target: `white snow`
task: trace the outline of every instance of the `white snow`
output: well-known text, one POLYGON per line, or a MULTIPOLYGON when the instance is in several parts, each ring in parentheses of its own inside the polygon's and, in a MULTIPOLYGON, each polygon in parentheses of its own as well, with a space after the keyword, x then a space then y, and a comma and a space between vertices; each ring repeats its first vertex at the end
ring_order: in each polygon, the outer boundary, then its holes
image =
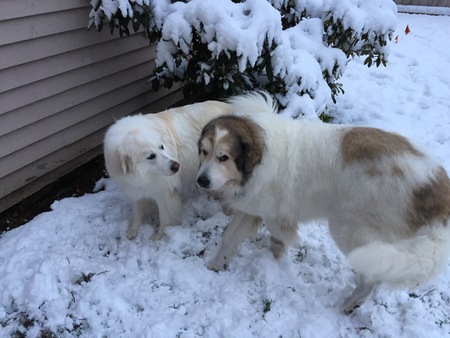
MULTIPOLYGON (((450 267, 434 281, 424 288, 416 291, 380 289, 353 315, 344 316, 339 313, 338 306, 354 287, 354 277, 344 257, 338 251, 328 234, 326 224, 316 223, 302 225, 299 231, 301 241, 299 249, 290 249, 288 256, 278 261, 273 258, 268 248, 269 240, 267 232, 262 231, 257 241, 246 241, 226 271, 218 273, 207 270, 205 263, 215 255, 221 234, 229 219, 222 213, 219 205, 203 196, 187 201, 183 224, 166 229, 167 236, 157 243, 148 239, 154 230, 152 225, 144 225, 135 241, 126 240, 125 230, 131 215, 131 204, 109 179, 99 181, 104 190, 76 198, 69 198, 54 202, 51 211, 39 215, 28 223, 0 236, 0 337, 10 336, 15 332, 26 332, 27 337, 36 337, 43 328, 48 328, 61 337, 250 337, 442 337, 450 335, 450 267)), ((450 17, 398 14, 398 43, 391 42, 388 68, 368 68, 363 65, 364 59, 356 59, 350 62, 342 80, 345 92, 331 108, 336 117, 335 122, 374 126, 399 132, 422 144, 450 170, 450 17), (408 35, 403 34, 407 24, 412 29, 408 35)))

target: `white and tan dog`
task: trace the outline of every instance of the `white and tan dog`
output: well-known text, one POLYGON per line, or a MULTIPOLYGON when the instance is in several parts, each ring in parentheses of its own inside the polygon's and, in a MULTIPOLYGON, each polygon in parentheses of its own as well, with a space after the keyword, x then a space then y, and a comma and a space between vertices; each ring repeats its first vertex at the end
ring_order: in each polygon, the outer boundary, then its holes
POLYGON ((340 309, 345 313, 349 313, 362 304, 379 282, 402 287, 416 287, 428 281, 446 266, 450 247, 450 181, 444 169, 433 159, 400 135, 373 128, 294 121, 277 115, 272 99, 259 94, 251 94, 233 100, 245 102, 249 110, 218 118, 205 125, 199 143, 201 162, 197 182, 203 189, 221 191, 226 203, 238 212, 225 231, 218 255, 209 264, 209 269, 223 270, 237 250, 240 242, 259 226, 261 217, 271 234, 271 250, 277 258, 285 252, 285 246, 297 240, 298 223, 318 219, 328 219, 330 232, 337 245, 348 258, 359 279, 358 287, 340 309), (261 107, 263 100, 266 107, 258 114, 246 114, 247 111, 255 112, 251 104, 261 107))
POLYGON ((199 163, 197 143, 201 130, 207 122, 216 117, 230 112, 230 105, 216 101, 209 101, 171 109, 156 114, 138 115, 124 117, 113 124, 106 133, 104 140, 104 152, 106 168, 111 178, 125 194, 133 200, 133 219, 127 230, 127 238, 131 239, 135 238, 145 213, 156 206, 159 213, 159 230, 150 238, 157 240, 162 237, 166 226, 180 223, 180 213, 182 209, 182 200, 195 184, 196 175, 199 167, 199 163))

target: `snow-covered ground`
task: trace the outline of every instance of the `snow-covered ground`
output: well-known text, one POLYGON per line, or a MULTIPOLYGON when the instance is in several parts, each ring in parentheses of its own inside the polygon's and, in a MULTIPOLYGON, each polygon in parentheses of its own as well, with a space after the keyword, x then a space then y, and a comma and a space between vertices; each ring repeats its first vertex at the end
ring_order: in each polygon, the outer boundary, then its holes
MULTIPOLYGON (((229 220, 217 203, 202 197, 187 202, 183 224, 166 229, 167 236, 157 243, 148 239, 153 232, 152 225, 143 225, 136 240, 130 241, 125 238, 125 230, 131 215, 130 203, 110 180, 104 179, 97 184, 105 190, 83 196, 54 202, 51 211, 38 216, 27 224, 0 236, 0 336, 31 337, 53 333, 59 337, 330 337, 442 337, 450 335, 450 267, 433 282, 420 290, 390 290, 382 287, 359 309, 349 316, 340 315, 338 306, 354 286, 354 277, 344 257, 340 254, 329 236, 326 224, 316 223, 302 225, 299 231, 302 240, 300 249, 290 250, 287 257, 276 262, 268 248, 269 240, 267 232, 262 231, 257 241, 246 241, 226 271, 218 273, 207 270, 204 263, 214 256, 224 228, 229 220)), ((345 93, 332 108, 337 122, 374 126, 399 132, 422 144, 450 170, 450 17, 398 14, 398 28, 399 42, 392 43, 388 68, 366 68, 360 59, 350 62, 343 79, 345 93), (407 24, 411 33, 403 34, 407 24)))

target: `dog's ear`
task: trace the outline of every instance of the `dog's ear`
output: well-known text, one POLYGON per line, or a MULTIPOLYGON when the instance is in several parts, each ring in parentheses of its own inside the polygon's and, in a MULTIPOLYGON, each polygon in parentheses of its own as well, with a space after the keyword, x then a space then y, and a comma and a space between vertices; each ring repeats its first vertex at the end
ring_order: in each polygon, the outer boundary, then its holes
POLYGON ((265 147, 265 141, 264 132, 261 127, 252 121, 247 121, 245 130, 240 136, 241 150, 242 148, 243 167, 244 171, 247 175, 252 173, 255 166, 260 163, 265 147))
POLYGON ((126 154, 120 154, 119 157, 122 170, 123 174, 126 175, 129 173, 131 173, 133 170, 133 162, 130 156, 126 154))
POLYGON ((254 146, 252 142, 246 142, 247 140, 243 141, 241 141, 242 155, 242 159, 243 159, 242 163, 245 174, 251 174, 255 166, 261 161, 262 155, 262 150, 261 150, 254 146))

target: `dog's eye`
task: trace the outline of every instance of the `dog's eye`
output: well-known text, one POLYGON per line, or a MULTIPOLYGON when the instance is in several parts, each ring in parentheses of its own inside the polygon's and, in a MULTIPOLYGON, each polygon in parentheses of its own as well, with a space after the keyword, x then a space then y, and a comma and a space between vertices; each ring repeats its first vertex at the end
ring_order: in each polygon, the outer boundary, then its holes
POLYGON ((164 150, 164 146, 162 144, 160 147, 161 150, 164 150))
POLYGON ((204 149, 202 149, 202 152, 204 156, 207 156, 208 154, 208 152, 204 149))
POLYGON ((223 155, 218 158, 220 162, 223 162, 228 160, 230 158, 226 155, 223 155))
POLYGON ((157 158, 156 157, 156 155, 155 154, 151 154, 146 158, 150 160, 157 158))

